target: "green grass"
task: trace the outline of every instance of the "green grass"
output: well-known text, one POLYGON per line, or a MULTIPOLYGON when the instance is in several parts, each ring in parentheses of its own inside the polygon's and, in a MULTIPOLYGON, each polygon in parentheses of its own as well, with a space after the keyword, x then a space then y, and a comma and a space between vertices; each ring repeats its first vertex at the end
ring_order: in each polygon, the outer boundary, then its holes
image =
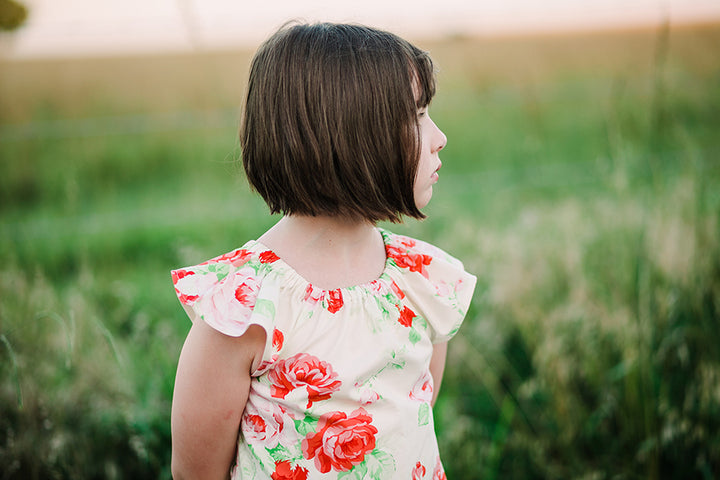
MULTIPOLYGON (((602 479, 713 478, 720 469, 720 277, 720 89, 720 64, 714 56, 699 69, 684 55, 637 57, 651 68, 596 69, 546 66, 546 72, 522 77, 516 70, 484 77, 488 65, 463 64, 439 47, 440 91, 432 107, 433 118, 450 138, 427 221, 388 227, 434 242, 461 258, 478 279, 478 288, 463 328, 452 343, 442 392, 434 413, 449 478, 575 478, 602 479)), ((171 129, 127 130, 127 119, 67 124, 61 111, 44 111, 31 135, 20 134, 17 125, 0 125, 0 372, 0 460, 2 478, 169 478, 169 411, 177 356, 189 324, 172 291, 168 270, 222 253, 260 234, 273 223, 260 199, 250 193, 238 170, 235 115, 221 113, 226 122, 171 122, 171 129)))

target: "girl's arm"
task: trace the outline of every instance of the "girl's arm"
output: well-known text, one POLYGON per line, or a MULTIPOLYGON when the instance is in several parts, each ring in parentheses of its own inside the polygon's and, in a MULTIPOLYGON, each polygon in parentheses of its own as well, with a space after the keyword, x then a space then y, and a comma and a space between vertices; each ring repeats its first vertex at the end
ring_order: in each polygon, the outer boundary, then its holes
POLYGON ((229 337, 213 329, 199 319, 192 326, 180 355, 174 389, 171 419, 172 445, 172 475, 175 480, 198 479, 227 479, 234 460, 241 418, 248 396, 252 371, 261 357, 265 342, 265 332, 260 326, 251 326, 242 337, 229 337))
POLYGON ((431 357, 429 368, 433 379, 433 397, 431 403, 434 406, 436 400, 441 386, 445 365, 447 353, 447 342, 433 344, 433 353, 431 357))

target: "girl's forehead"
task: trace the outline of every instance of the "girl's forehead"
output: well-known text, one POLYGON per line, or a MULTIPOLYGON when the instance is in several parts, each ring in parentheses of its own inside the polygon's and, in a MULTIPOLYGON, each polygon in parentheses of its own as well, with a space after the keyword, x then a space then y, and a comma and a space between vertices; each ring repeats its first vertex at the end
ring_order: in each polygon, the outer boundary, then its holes
POLYGON ((412 89, 415 102, 418 107, 423 106, 421 105, 424 95, 423 89, 421 83, 417 71, 415 71, 412 76, 412 89))
POLYGON ((420 82, 418 80, 417 76, 415 76, 412 85, 413 94, 415 102, 417 108, 422 108, 426 106, 429 102, 429 97, 422 87, 420 82))

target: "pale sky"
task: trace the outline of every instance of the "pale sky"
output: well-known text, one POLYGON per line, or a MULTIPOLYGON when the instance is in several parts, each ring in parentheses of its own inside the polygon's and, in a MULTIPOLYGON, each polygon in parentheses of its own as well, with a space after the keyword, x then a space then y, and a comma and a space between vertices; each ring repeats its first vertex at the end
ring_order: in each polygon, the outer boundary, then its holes
POLYGON ((357 0, 353 1, 329 0, 159 0, 23 0, 30 9, 29 21, 20 31, 0 36, 0 55, 17 58, 164 52, 255 46, 286 21, 293 18, 315 21, 321 20, 358 22, 386 29, 413 38, 434 38, 455 34, 484 35, 631 26, 641 24, 657 24, 667 18, 672 22, 683 23, 709 19, 720 20, 720 0, 357 0))

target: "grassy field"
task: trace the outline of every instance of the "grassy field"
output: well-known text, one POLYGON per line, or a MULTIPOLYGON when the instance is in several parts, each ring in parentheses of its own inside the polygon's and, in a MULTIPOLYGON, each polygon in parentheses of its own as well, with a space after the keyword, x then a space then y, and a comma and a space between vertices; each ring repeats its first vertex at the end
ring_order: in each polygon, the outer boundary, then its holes
MULTIPOLYGON (((450 479, 605 479, 714 478, 720 475, 720 73, 720 26, 705 26, 552 37, 485 39, 454 38, 426 45, 439 65, 439 92, 432 106, 433 117, 449 138, 441 177, 425 221, 389 227, 434 242, 461 258, 480 281, 466 323, 450 345, 448 367, 435 413, 448 475, 450 479)), ((215 52, 188 56, 0 62, 0 422, 0 479, 169 479, 169 412, 177 356, 189 325, 170 285, 169 270, 225 252, 260 234, 275 221, 247 187, 237 163, 237 113, 249 52, 215 52)))

